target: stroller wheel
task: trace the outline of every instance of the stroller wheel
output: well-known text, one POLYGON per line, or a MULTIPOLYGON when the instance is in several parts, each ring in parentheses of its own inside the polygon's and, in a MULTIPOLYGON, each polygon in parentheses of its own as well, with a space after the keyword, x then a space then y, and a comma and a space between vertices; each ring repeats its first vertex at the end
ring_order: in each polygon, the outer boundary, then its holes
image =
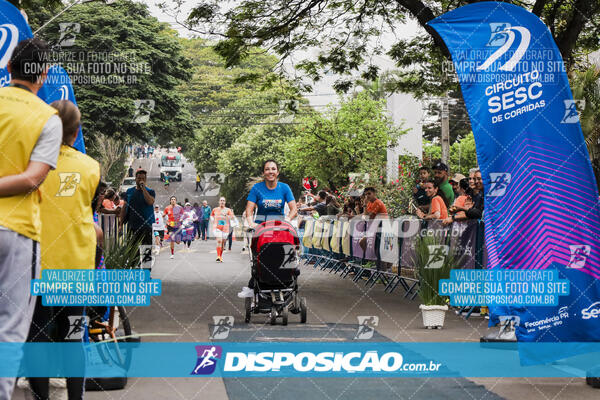
POLYGON ((270 318, 270 323, 271 325, 275 325, 276 324, 277 312, 276 307, 273 306, 271 309, 270 318))
POLYGON ((282 310, 281 314, 282 320, 282 325, 286 326, 288 323, 288 308, 286 305, 282 310))
POLYGON ((252 303, 252 298, 246 297, 245 300, 245 322, 248 323, 249 323, 251 319, 252 303))
POLYGON ((306 299, 305 297, 301 297, 300 300, 300 307, 301 323, 306 323, 307 319, 307 310, 306 299))

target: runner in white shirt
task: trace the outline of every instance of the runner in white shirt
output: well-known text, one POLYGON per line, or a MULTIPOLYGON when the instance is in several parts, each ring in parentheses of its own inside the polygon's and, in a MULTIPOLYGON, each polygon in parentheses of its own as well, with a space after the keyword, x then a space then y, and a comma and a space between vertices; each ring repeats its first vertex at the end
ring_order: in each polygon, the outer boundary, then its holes
POLYGON ((155 205, 154 210, 154 217, 155 219, 152 225, 153 233, 155 240, 156 245, 158 245, 162 247, 163 243, 164 233, 165 229, 166 229, 163 216, 158 205, 155 205))

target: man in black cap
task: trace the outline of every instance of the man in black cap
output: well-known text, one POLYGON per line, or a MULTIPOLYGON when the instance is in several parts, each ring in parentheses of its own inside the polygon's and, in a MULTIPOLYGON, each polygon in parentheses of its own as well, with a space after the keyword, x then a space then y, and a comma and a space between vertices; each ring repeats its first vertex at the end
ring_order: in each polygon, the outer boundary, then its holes
POLYGON ((136 186, 127 190, 125 198, 126 203, 122 209, 121 219, 121 223, 128 222, 129 233, 131 240, 138 241, 144 245, 152 245, 152 225, 154 221, 154 215, 153 206, 156 196, 155 191, 145 186, 147 173, 144 169, 138 169, 135 174, 136 186))
POLYGON ((440 190, 444 193, 447 207, 453 204, 455 196, 452 187, 448 181, 448 169, 447 165, 441 162, 436 162, 432 168, 434 172, 434 179, 438 186, 440 190))

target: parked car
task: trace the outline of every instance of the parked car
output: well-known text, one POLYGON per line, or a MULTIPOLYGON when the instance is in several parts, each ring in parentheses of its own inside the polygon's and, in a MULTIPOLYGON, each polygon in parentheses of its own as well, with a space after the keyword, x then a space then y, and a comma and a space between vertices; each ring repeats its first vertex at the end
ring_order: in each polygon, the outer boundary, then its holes
POLYGON ((125 177, 120 187, 119 192, 123 192, 128 190, 128 189, 136 186, 135 177, 125 177))

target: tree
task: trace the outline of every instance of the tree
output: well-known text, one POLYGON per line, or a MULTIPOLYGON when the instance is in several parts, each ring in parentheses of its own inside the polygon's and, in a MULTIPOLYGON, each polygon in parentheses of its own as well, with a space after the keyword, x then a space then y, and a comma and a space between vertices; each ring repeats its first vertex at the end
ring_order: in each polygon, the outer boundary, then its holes
MULTIPOLYGON (((154 138, 163 145, 193 133, 193 122, 183 98, 174 88, 190 77, 190 63, 184 56, 175 31, 151 16, 146 5, 126 0, 109 5, 94 3, 75 6, 48 25, 38 34, 54 46, 55 54, 72 79, 77 101, 81 111, 84 135, 90 149, 102 134, 125 141, 131 140, 148 141, 154 138), (72 47, 60 46, 60 23, 79 23, 79 28, 72 47), (149 112, 149 120, 141 124, 144 115, 149 112)), ((29 0, 34 6, 26 9, 33 31, 64 6, 40 1, 29 0)))
MULTIPOLYGON (((215 43, 201 38, 185 39, 180 39, 185 56, 192 62, 192 75, 190 80, 180 87, 180 91, 188 103, 192 114, 202 122, 210 123, 210 114, 223 109, 233 102, 242 98, 254 97, 262 88, 248 78, 255 76, 267 76, 273 74, 273 70, 277 62, 277 58, 257 51, 255 55, 244 60, 238 65, 230 68, 226 67, 224 59, 214 51, 215 43)), ((293 90, 289 86, 283 90, 293 90)))
POLYGON ((580 115, 580 122, 596 178, 597 184, 600 188, 600 67, 594 66, 590 66, 588 69, 575 72, 571 78, 571 83, 574 99, 582 101, 577 107, 580 115))
MULTIPOLYGON (((285 60, 293 53, 308 47, 317 47, 322 50, 317 60, 306 60, 298 65, 314 80, 318 80, 325 68, 341 75, 361 70, 363 79, 374 80, 379 73, 379 68, 369 61, 371 55, 384 53, 383 46, 371 39, 379 37, 383 32, 394 32, 396 26, 403 23, 408 18, 414 18, 429 35, 412 39, 398 39, 387 54, 401 67, 410 67, 398 74, 395 89, 420 95, 429 94, 440 94, 458 86, 446 78, 443 67, 447 62, 448 52, 440 38, 427 23, 436 17, 450 10, 478 0, 462 0, 451 2, 444 0, 425 1, 421 0, 369 0, 347 1, 312 0, 244 0, 234 7, 216 0, 202 0, 190 13, 187 22, 199 32, 221 35, 224 39, 216 47, 217 52, 226 58, 228 66, 239 64, 252 48, 259 47, 269 49, 285 60)), ((527 2, 520 0, 511 0, 512 3, 525 7, 541 18, 548 26, 568 66, 575 65, 582 53, 599 48, 600 28, 600 0, 594 0, 538 0, 527 2)), ((342 91, 351 87, 351 80, 340 80, 336 87, 342 91)))
POLYGON ((449 161, 451 173, 460 173, 467 176, 470 169, 477 167, 477 160, 474 135, 470 132, 467 136, 455 141, 450 148, 450 159, 449 161))
POLYGON ((312 113, 300 118, 296 135, 287 142, 284 165, 298 181, 304 176, 314 176, 323 182, 327 182, 331 188, 348 183, 348 173, 373 171, 385 163, 387 144, 393 145, 403 131, 392 126, 387 116, 384 101, 371 99, 368 93, 360 93, 355 97, 341 102, 340 109, 330 108, 327 114, 312 113))

